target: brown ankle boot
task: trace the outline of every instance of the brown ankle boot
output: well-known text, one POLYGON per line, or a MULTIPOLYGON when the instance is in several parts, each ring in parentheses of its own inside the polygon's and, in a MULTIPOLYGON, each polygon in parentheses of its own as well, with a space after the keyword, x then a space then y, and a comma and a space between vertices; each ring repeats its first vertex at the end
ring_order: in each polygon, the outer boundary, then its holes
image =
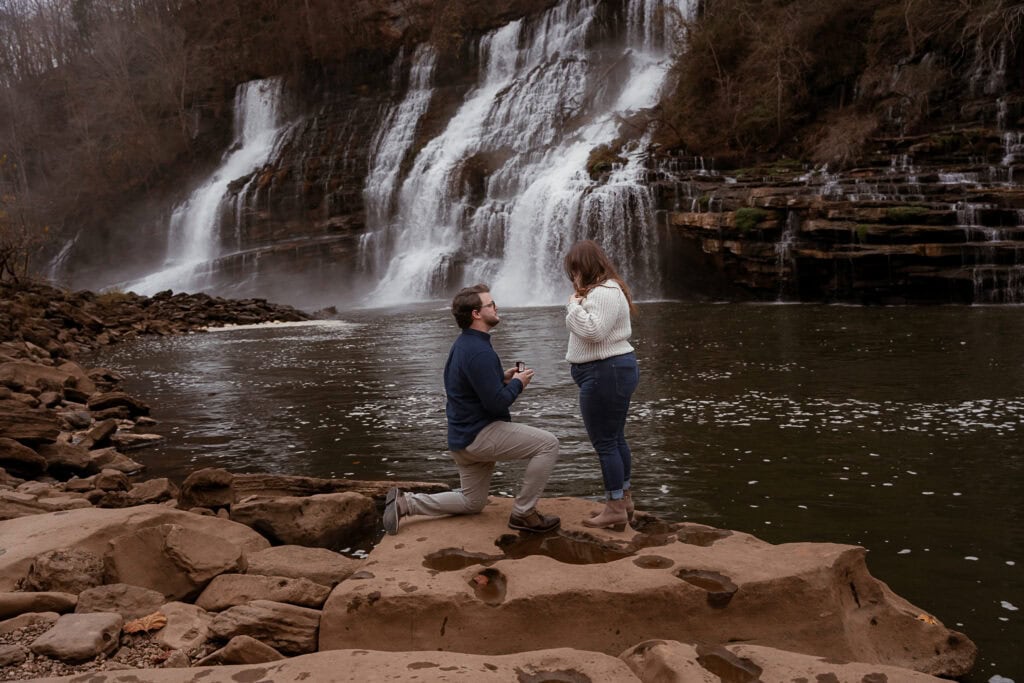
POLYGON ((582 524, 587 527, 594 528, 610 528, 616 531, 624 531, 627 523, 629 519, 627 514, 626 503, 624 499, 617 500, 608 500, 605 505, 604 509, 597 515, 589 519, 582 520, 582 524))

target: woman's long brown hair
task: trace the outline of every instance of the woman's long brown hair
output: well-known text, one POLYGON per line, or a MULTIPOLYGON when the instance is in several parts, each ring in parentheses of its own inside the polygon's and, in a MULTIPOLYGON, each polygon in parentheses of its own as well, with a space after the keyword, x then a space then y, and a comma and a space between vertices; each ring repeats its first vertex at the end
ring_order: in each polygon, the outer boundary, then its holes
POLYGON ((571 246, 564 259, 564 268, 567 275, 572 282, 578 296, 585 297, 597 286, 608 280, 613 280, 619 285, 625 295, 631 314, 636 313, 629 287, 621 277, 605 252, 597 243, 591 240, 579 240, 571 246))

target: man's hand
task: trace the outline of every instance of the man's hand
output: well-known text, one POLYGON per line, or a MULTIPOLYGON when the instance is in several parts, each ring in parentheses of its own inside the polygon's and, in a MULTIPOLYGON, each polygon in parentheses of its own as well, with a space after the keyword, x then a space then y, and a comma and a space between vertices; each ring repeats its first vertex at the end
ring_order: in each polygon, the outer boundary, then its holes
POLYGON ((519 379, 522 384, 524 389, 527 387, 531 380, 534 375, 534 369, 527 369, 522 372, 514 372, 514 368, 513 370, 512 379, 519 379))
POLYGON ((506 385, 510 381, 516 372, 516 368, 514 366, 504 371, 503 381, 506 385))

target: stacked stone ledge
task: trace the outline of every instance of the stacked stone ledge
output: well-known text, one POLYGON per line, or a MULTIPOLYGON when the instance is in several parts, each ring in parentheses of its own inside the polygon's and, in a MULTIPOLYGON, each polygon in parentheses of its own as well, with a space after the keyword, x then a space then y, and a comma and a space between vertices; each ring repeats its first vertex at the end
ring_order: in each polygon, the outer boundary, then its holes
MULTIPOLYGON (((142 301, 126 296, 136 314, 117 313, 135 332, 108 325, 90 297, 29 290, 29 299, 5 291, 0 317, 5 334, 0 350, 0 452, 5 468, 0 478, 0 681, 89 673, 89 681, 115 681, 129 668, 136 681, 326 680, 349 681, 413 677, 457 681, 506 680, 689 680, 858 680, 923 681, 964 673, 972 667, 976 651, 970 640, 897 596, 868 573, 861 548, 823 544, 771 545, 745 534, 691 524, 670 524, 643 514, 627 532, 589 531, 578 524, 592 505, 577 499, 553 499, 546 504, 565 521, 562 530, 543 541, 507 533, 508 500, 494 500, 480 516, 404 520, 401 534, 379 540, 380 504, 389 483, 200 470, 177 485, 164 479, 139 481, 140 466, 123 453, 138 444, 118 437, 150 424, 146 404, 118 390, 122 378, 110 370, 84 368, 64 354, 141 333, 185 332, 196 328, 145 318, 142 311, 177 300, 187 311, 167 318, 205 326, 201 310, 216 303, 220 323, 235 303, 250 312, 253 304, 168 295, 142 301), (82 322, 46 340, 47 318, 25 313, 45 299, 44 311, 76 312, 82 322)), ((439 491, 444 485, 401 482, 408 490, 439 491)))

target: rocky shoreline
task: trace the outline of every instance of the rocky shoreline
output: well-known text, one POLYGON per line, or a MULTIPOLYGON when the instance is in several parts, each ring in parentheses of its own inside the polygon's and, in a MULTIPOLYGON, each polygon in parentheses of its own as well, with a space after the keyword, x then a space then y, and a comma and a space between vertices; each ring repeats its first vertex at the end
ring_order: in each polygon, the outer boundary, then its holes
MULTIPOLYGON (((70 293, 39 285, 0 286, 0 680, 122 680, 128 669, 134 681, 324 680, 351 681, 377 679, 563 681, 757 680, 922 681, 968 673, 977 655, 972 641, 896 595, 868 572, 863 548, 821 543, 769 544, 746 534, 639 514, 632 528, 620 533, 581 527, 591 503, 567 497, 547 503, 563 520, 563 529, 540 537, 507 533, 508 500, 494 499, 480 516, 405 520, 400 535, 379 539, 380 500, 391 483, 198 470, 181 482, 145 478, 129 452, 153 442, 148 405, 121 390, 122 377, 110 369, 84 367, 77 361, 86 351, 146 334, 188 334, 210 326, 310 319, 308 313, 258 300, 232 301, 205 296, 70 293)), ((442 491, 441 484, 401 482, 407 490, 442 491)))

